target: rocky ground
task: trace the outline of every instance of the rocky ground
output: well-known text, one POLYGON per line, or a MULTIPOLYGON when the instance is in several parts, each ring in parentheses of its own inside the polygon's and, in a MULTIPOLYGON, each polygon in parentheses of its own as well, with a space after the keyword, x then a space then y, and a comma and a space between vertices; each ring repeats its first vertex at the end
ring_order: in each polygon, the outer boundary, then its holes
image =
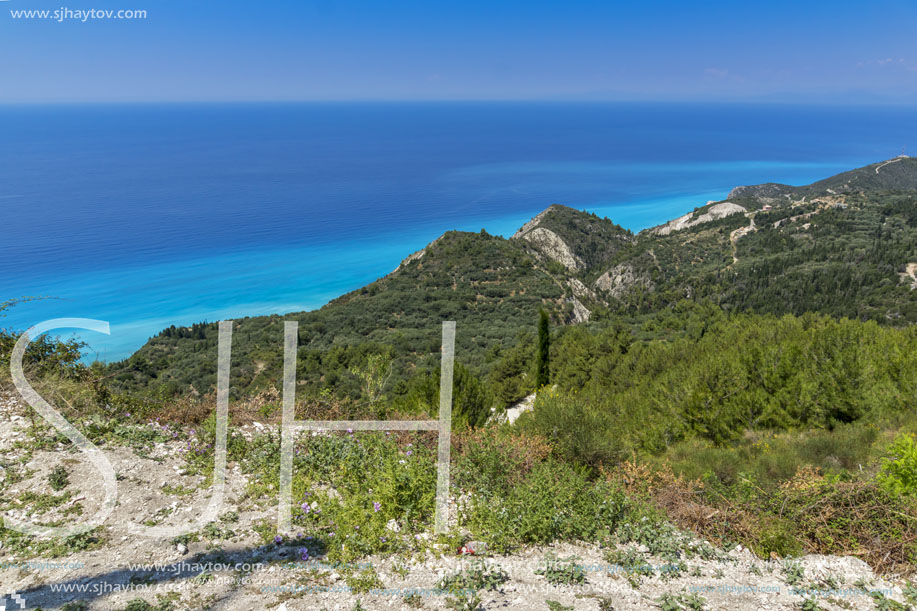
MULTIPOLYGON (((316 559, 302 560, 297 542, 265 542, 258 526, 276 519, 275 509, 246 497, 247 477, 233 465, 229 466, 226 497, 217 521, 190 537, 155 539, 130 534, 124 526, 131 522, 157 526, 185 524, 200 516, 210 497, 204 475, 188 473, 180 441, 158 442, 146 449, 132 448, 128 439, 124 445, 109 444, 104 448, 119 478, 118 505, 103 527, 92 537, 64 543, 27 540, 4 530, 0 555, 0 580, 6 608, 127 609, 475 609, 623 610, 628 609, 893 609, 914 594, 904 580, 874 574, 864 562, 852 557, 807 556, 793 561, 761 560, 745 549, 717 550, 701 545, 677 567, 638 548, 609 563, 607 551, 592 545, 561 543, 548 547, 533 547, 509 556, 490 555, 478 544, 470 555, 432 543, 424 553, 409 557, 369 557, 353 563, 335 564, 316 559)), ((46 523, 73 522, 93 514, 104 496, 100 479, 89 462, 65 446, 35 448, 29 431, 31 423, 19 401, 9 394, 0 397, 0 507, 5 514, 46 523), (65 464, 70 480, 56 491, 48 486, 56 467, 65 464)))

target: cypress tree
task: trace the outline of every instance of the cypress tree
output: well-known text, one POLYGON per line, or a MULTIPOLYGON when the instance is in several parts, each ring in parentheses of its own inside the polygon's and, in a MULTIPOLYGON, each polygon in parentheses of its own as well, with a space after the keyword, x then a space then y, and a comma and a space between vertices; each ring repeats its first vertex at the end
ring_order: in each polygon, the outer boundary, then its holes
POLYGON ((549 354, 550 343, 548 314, 542 309, 539 314, 538 333, 538 339, 536 359, 536 385, 538 389, 549 384, 550 373, 549 354))

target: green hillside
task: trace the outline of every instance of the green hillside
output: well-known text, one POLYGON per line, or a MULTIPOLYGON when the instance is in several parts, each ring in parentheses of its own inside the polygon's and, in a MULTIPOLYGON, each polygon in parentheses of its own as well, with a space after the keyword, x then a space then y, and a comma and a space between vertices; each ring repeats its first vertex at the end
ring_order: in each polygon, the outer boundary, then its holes
MULTIPOLYGON (((358 370, 372 354, 391 362, 390 390, 396 395, 409 392, 406 382, 416 367, 426 371, 437 364, 440 321, 455 320, 458 325, 457 349, 464 367, 483 378, 499 370, 504 378, 516 379, 515 391, 495 390, 493 401, 498 404, 530 390, 525 363, 538 309, 549 310, 555 325, 607 320, 634 326, 639 318, 668 310, 682 300, 713 303, 724 311, 776 314, 813 312, 888 325, 909 325, 917 320, 917 297, 907 264, 917 262, 917 159, 898 158, 835 176, 804 187, 769 186, 736 188, 728 201, 704 205, 680 220, 681 225, 650 229, 635 235, 606 219, 558 205, 551 206, 508 239, 481 233, 448 232, 419 253, 408 257, 396 271, 313 312, 246 318, 236 321, 233 346, 233 392, 244 395, 276 383, 280 374, 283 319, 300 321, 299 375, 309 393, 325 389, 356 398, 361 395, 358 370)), ((215 379, 216 324, 164 330, 129 359, 109 366, 110 378, 117 389, 172 395, 209 392, 215 379)))
POLYGON ((820 195, 828 193, 840 194, 867 191, 898 190, 917 190, 917 158, 900 156, 895 158, 838 174, 811 184, 797 187, 775 183, 744 187, 738 187, 730 193, 729 199, 741 198, 760 199, 785 199, 820 195))
MULTIPOLYGON (((527 250, 510 241, 483 233, 448 232, 395 272, 360 289, 337 298, 319 310, 282 316, 248 317, 235 321, 233 337, 233 392, 243 394, 278 381, 282 362, 283 320, 300 321, 299 377, 313 388, 331 387, 345 394, 357 392, 358 382, 349 370, 362 364, 369 354, 383 354, 393 360, 393 384, 404 378, 417 364, 435 366, 439 357, 441 320, 455 320, 460 328, 456 348, 466 366, 482 369, 488 356, 516 343, 521 332, 544 304, 561 312, 564 290, 527 250)), ((163 391, 169 395, 192 391, 207 392, 215 382, 217 329, 215 323, 180 329, 167 328, 126 361, 113 366, 115 384, 123 388, 163 391)))

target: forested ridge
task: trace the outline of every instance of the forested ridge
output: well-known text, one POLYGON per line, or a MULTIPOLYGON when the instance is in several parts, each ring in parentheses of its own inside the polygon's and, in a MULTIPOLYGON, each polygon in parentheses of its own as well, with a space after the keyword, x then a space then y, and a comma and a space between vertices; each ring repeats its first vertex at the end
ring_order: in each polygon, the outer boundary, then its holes
MULTIPOLYGON (((875 164, 803 187, 775 185, 736 188, 728 201, 746 210, 663 235, 652 228, 635 235, 609 220, 558 205, 551 206, 510 239, 481 233, 448 232, 387 276, 311 312, 237 319, 233 343, 233 389, 242 396, 277 383, 279 379, 283 320, 300 321, 299 375, 307 392, 329 391, 358 398, 359 376, 353 374, 371 354, 382 354, 391 364, 390 393, 404 396, 412 373, 436 367, 441 320, 456 320, 459 362, 481 380, 500 378, 489 399, 495 407, 533 388, 531 384, 506 393, 507 379, 523 374, 521 365, 507 366, 531 348, 537 311, 546 309, 556 329, 589 319, 590 325, 613 321, 634 330, 642 326, 642 318, 670 311, 683 300, 713 304, 722 312, 772 315, 816 313, 891 326, 907 326, 917 321, 917 296, 906 265, 917 261, 917 159, 901 158, 885 165, 875 164)), ((209 393, 215 380, 216 323, 165 329, 129 359, 109 366, 110 381, 119 389, 172 396, 209 393)), ((711 209, 715 203, 694 210, 695 219, 711 209)))

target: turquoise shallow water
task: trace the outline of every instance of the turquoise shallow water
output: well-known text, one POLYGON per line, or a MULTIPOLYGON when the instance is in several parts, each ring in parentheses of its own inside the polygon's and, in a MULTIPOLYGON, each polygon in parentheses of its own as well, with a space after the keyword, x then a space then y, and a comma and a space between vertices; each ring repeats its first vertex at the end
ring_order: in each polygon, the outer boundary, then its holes
POLYGON ((664 222, 711 200, 723 199, 733 185, 775 181, 803 184, 849 168, 894 156, 917 123, 911 110, 679 106, 491 104, 306 105, 0 108, 0 129, 9 145, 0 149, 0 299, 32 294, 56 297, 16 306, 2 322, 17 329, 54 317, 84 317, 110 321, 112 336, 82 336, 90 345, 86 358, 122 359, 166 325, 315 308, 394 269, 402 258, 451 228, 508 235, 552 202, 591 210, 635 231, 664 222))

